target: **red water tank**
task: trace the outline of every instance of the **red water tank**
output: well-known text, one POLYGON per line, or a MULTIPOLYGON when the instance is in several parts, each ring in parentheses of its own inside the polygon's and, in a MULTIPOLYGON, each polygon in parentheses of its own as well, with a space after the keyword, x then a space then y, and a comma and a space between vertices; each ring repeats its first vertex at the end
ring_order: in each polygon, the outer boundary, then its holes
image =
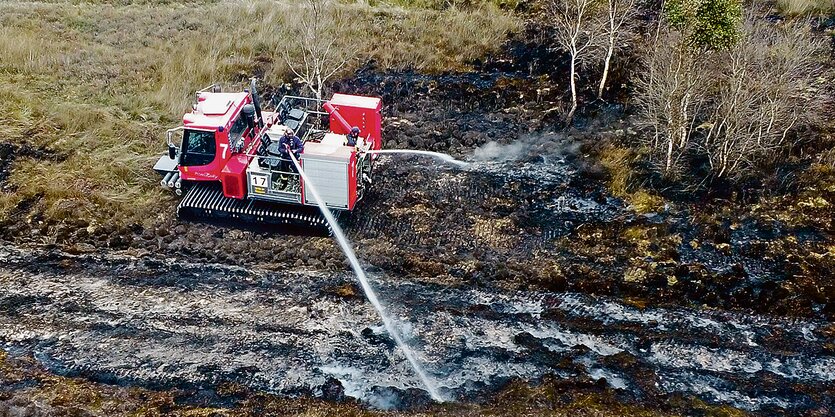
POLYGON ((380 98, 350 95, 335 93, 328 103, 336 109, 339 115, 332 113, 330 116, 330 130, 335 133, 342 134, 348 134, 348 129, 337 119, 340 115, 345 120, 349 126, 356 126, 360 128, 360 136, 364 138, 368 137, 372 140, 372 145, 371 149, 382 149, 381 130, 381 111, 382 103, 380 98))

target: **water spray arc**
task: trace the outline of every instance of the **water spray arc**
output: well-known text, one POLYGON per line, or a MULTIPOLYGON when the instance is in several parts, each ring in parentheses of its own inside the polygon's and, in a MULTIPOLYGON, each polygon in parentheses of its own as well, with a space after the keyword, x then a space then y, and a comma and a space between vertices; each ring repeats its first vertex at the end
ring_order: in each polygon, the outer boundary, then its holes
POLYGON ((344 233, 318 193, 315 186, 306 175, 294 154, 289 152, 290 157, 305 184, 331 228, 334 236, 344 253, 349 260, 356 275, 368 299, 377 311, 386 329, 401 349, 412 367, 425 386, 432 399, 438 402, 444 401, 434 383, 428 376, 415 357, 411 349, 407 346, 391 319, 386 315, 383 307, 369 283, 367 277, 347 239, 344 233))
POLYGON ((367 153, 376 154, 409 154, 429 156, 439 159, 444 162, 452 164, 460 168, 468 167, 469 163, 456 159, 449 155, 448 154, 430 151, 416 150, 384 149, 386 150, 368 150, 367 153))

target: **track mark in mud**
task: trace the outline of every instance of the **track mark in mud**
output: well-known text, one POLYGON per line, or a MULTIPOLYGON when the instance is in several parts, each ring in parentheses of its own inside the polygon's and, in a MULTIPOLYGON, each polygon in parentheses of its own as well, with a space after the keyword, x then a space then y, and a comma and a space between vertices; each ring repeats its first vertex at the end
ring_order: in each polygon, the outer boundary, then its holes
MULTIPOLYGON (((211 265, 174 263, 116 255, 74 256, 58 253, 40 253, 5 247, 0 252, 5 260, 0 270, 0 339, 12 352, 31 353, 53 371, 113 382, 142 384, 154 387, 209 386, 222 382, 237 382, 252 388, 280 393, 320 395, 330 377, 340 380, 347 394, 378 405, 384 395, 415 396, 420 385, 382 328, 371 306, 361 300, 338 298, 325 290, 352 281, 350 276, 326 276, 303 272, 276 272, 211 265), (158 275, 167 276, 164 287, 142 281, 158 275)), ((443 287, 378 277, 373 280, 419 357, 449 395, 458 398, 482 397, 514 377, 532 381, 547 374, 578 381, 605 378, 610 386, 634 397, 682 392, 748 409, 798 411, 831 405, 833 389, 835 358, 824 347, 828 342, 818 322, 685 309, 637 309, 607 298, 582 295, 529 292, 505 294, 489 290, 443 287)))
POLYGON ((544 163, 538 156, 536 160, 509 164, 502 162, 475 162, 462 171, 422 161, 418 158, 403 158, 381 161, 379 180, 363 203, 371 213, 360 212, 352 217, 347 229, 354 239, 385 237, 400 247, 424 249, 440 246, 455 251, 480 249, 506 253, 513 251, 531 251, 546 247, 557 238, 568 235, 583 223, 607 221, 625 213, 626 207, 614 199, 602 196, 602 189, 597 186, 585 191, 569 187, 569 182, 577 175, 574 167, 558 161, 544 163))

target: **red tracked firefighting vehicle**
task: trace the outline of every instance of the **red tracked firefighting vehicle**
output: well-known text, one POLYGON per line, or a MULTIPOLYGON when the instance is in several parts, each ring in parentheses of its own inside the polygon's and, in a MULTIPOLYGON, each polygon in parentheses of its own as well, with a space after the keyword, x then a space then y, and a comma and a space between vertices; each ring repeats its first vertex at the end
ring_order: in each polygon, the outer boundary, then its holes
POLYGON ((278 142, 287 129, 292 129, 305 145, 299 159, 302 168, 329 208, 338 213, 353 210, 371 182, 373 155, 368 151, 381 149, 381 98, 336 94, 328 101, 285 95, 270 112, 263 110, 253 81, 249 89, 242 92, 224 92, 216 85, 197 91, 193 110, 183 116, 183 126, 167 130, 168 154, 161 157, 153 168, 163 176, 162 185, 183 196, 177 210, 180 217, 220 218, 318 228, 327 226, 309 192, 309 187, 296 171, 292 163, 281 156, 278 142), (345 146, 345 137, 353 127, 359 127, 361 137, 356 146, 345 146))

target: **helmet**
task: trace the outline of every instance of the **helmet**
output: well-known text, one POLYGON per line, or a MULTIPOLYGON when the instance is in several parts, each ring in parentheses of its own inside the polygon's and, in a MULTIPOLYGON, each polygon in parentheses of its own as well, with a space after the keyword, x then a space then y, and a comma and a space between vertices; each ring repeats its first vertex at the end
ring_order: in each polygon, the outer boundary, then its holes
POLYGON ((353 135, 358 135, 360 131, 360 129, 356 126, 355 126, 351 128, 350 133, 353 135))
POLYGON ((286 137, 287 136, 293 136, 294 134, 294 133, 293 129, 289 128, 287 128, 284 133, 286 137))

